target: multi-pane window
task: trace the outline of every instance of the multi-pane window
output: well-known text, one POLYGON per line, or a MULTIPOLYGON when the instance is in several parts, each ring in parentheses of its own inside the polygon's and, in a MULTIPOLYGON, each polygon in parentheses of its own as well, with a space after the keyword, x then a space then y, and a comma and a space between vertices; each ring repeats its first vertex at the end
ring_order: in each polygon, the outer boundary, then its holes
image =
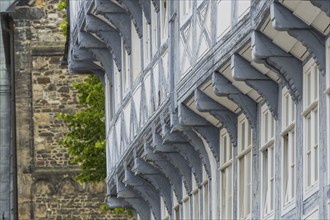
POLYGON ((160 11, 161 29, 161 36, 162 42, 165 42, 167 40, 168 36, 168 4, 167 0, 161 0, 160 11))
POLYGON ((200 219, 199 213, 200 209, 199 194, 199 189, 196 181, 192 173, 192 202, 193 206, 192 215, 192 219, 200 219))
POLYGON ((147 20, 144 15, 143 18, 143 47, 144 61, 145 67, 147 66, 151 59, 151 49, 150 32, 150 24, 148 24, 147 20))
POLYGON ((188 20, 188 18, 192 12, 192 5, 193 1, 189 0, 181 0, 180 3, 180 13, 181 21, 184 22, 187 18, 188 20))
POLYGON ((228 31, 231 26, 232 20, 231 22, 232 17, 231 12, 232 14, 232 2, 230 1, 222 0, 218 0, 217 3, 217 37, 221 36, 228 31))
POLYGON ((198 189, 196 190, 194 190, 192 195, 193 199, 193 219, 200 219, 199 213, 200 209, 199 204, 199 196, 198 189))
POLYGON ((180 217, 180 206, 176 196, 176 194, 173 190, 172 192, 172 196, 173 212, 173 218, 174 220, 178 220, 182 219, 180 217))
POLYGON ((203 180, 202 184, 203 196, 203 219, 209 219, 209 185, 208 176, 206 172, 204 166, 203 168, 203 180))
POLYGON ((180 220, 180 209, 179 205, 176 205, 174 208, 174 214, 175 220, 180 220))
POLYGON ((121 74, 118 69, 114 61, 113 65, 114 69, 114 74, 113 72, 114 78, 114 110, 116 113, 119 108, 121 103, 121 74))
POLYGON ((190 198, 188 192, 187 193, 186 189, 184 185, 184 183, 182 180, 182 196, 183 194, 182 203, 182 213, 183 219, 191 219, 190 212, 190 198))
MULTIPOLYGON (((126 94, 128 92, 130 80, 130 57, 127 52, 124 46, 123 40, 122 42, 122 67, 121 72, 122 70, 121 78, 121 82, 122 94, 126 94)), ((124 98, 124 97, 125 96, 121 97, 124 98)))
POLYGON ((152 55, 154 55, 158 50, 158 23, 158 15, 154 8, 152 6, 151 13, 151 32, 152 50, 152 55))
POLYGON ((250 218, 251 210, 251 160, 252 138, 252 130, 247 119, 244 115, 240 115, 238 119, 238 153, 237 157, 238 163, 238 214, 239 218, 244 219, 250 218))
POLYGON ((162 196, 161 198, 160 196, 161 208, 161 215, 163 220, 169 220, 169 214, 166 207, 165 203, 162 196))
POLYGON ((262 191, 261 195, 262 201, 262 207, 261 205, 263 217, 268 216, 273 213, 274 207, 274 120, 269 109, 264 104, 261 109, 261 146, 260 150, 261 160, 261 185, 262 191))
POLYGON ((318 76, 319 74, 317 65, 312 58, 304 66, 303 70, 304 74, 304 87, 303 91, 304 107, 303 115, 304 119, 304 179, 304 186, 305 192, 309 191, 317 185, 319 176, 318 165, 319 156, 318 139, 319 126, 318 125, 318 87, 319 89, 318 76))
POLYGON ((221 189, 220 193, 221 193, 220 197, 221 199, 220 203, 221 207, 220 206, 221 218, 224 219, 231 219, 232 217, 232 207, 233 201, 232 192, 233 194, 232 185, 232 173, 233 153, 233 149, 230 137, 226 129, 222 129, 220 132, 220 145, 221 159, 220 163, 221 163, 220 169, 221 175, 221 189))
POLYGON ((221 37, 222 36, 245 15, 248 13, 250 8, 251 2, 250 0, 230 0, 232 1, 224 0, 217 0, 217 28, 216 26, 217 32, 217 37, 221 37))
POLYGON ((281 113, 282 117, 282 127, 281 131, 282 141, 282 198, 282 207, 284 208, 294 204, 295 193, 296 189, 296 169, 295 148, 296 150, 295 141, 295 105, 287 88, 285 86, 282 90, 282 109, 281 113))
MULTIPOLYGON (((327 130, 328 134, 330 133, 330 36, 326 41, 326 69, 327 87, 326 91, 327 97, 327 113, 328 113, 327 117, 328 121, 327 126, 327 130)), ((328 145, 328 172, 329 184, 330 182, 330 143, 330 136, 329 134, 328 137, 327 141, 328 145)), ((329 214, 330 216, 330 213, 329 214)))
MULTIPOLYGON (((106 96, 105 97, 105 103, 106 109, 105 107, 106 115, 106 123, 107 127, 106 132, 108 132, 108 127, 110 123, 110 121, 113 115, 113 106, 114 106, 112 102, 113 96, 108 95, 106 96)), ((112 90, 111 79, 108 79, 108 77, 106 73, 105 76, 105 94, 109 94, 113 95, 112 90)))
POLYGON ((132 21, 131 26, 131 42, 132 40, 131 47, 131 52, 132 72, 133 81, 136 79, 141 72, 141 40, 138 35, 134 25, 132 21))
POLYGON ((184 198, 183 201, 183 219, 191 219, 190 216, 190 201, 188 196, 184 198))

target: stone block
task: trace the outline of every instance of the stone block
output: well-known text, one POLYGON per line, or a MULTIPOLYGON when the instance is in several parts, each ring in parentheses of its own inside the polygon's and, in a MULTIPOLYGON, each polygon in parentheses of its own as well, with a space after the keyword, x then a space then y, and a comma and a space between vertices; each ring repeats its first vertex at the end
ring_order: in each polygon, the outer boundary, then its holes
POLYGON ((47 113, 35 113, 34 116, 34 121, 35 125, 49 125, 50 123, 50 119, 51 121, 50 115, 47 113))
POLYGON ((39 77, 38 79, 37 77, 37 82, 40 84, 47 84, 51 82, 51 81, 49 77, 39 77))

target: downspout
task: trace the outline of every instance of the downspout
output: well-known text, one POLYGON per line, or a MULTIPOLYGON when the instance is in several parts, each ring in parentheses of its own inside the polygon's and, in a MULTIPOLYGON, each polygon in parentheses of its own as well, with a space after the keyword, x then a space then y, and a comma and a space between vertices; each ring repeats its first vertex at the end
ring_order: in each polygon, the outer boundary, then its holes
MULTIPOLYGON (((0 38, 0 53, 1 57, 3 57, 0 61, 0 155, 1 159, 0 160, 0 213, 2 219, 6 219, 10 218, 10 187, 11 183, 9 170, 10 170, 9 154, 10 146, 10 135, 11 131, 10 126, 11 126, 10 117, 10 81, 8 71, 8 66, 5 57, 4 39, 5 35, 3 32, 4 28, 0 30, 1 35, 0 38)), ((3 16, 1 16, 1 26, 5 26, 3 20, 3 16)))
POLYGON ((0 115, 1 119, 0 126, 0 136, 1 142, 0 144, 4 149, 7 145, 8 149, 4 151, 8 154, 8 167, 7 171, 9 172, 8 181, 9 185, 8 192, 8 210, 8 214, 3 213, 2 216, 4 220, 7 214, 9 219, 18 219, 17 180, 17 163, 16 140, 16 117, 15 96, 14 55, 14 50, 13 35, 12 22, 9 18, 8 13, 1 13, 1 23, 2 31, 9 35, 9 53, 5 63, 5 68, 0 73, 0 91, 2 99, 0 99, 0 115))
POLYGON ((13 22, 11 18, 9 22, 10 27, 9 31, 10 39, 10 58, 11 62, 10 63, 11 85, 11 116, 12 128, 11 135, 12 153, 11 151, 12 159, 13 186, 12 191, 12 208, 13 218, 15 219, 19 219, 18 212, 18 204, 17 171, 17 154, 16 133, 17 129, 16 128, 16 96, 15 87, 16 89, 15 80, 15 64, 14 43, 13 22))

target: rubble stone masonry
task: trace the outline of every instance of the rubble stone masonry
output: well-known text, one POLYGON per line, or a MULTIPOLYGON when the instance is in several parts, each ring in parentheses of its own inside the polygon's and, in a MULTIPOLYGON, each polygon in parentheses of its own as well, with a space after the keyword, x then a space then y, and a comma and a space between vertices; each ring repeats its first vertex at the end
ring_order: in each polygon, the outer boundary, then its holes
POLYGON ((67 66, 60 66, 64 53, 65 39, 58 25, 63 22, 64 12, 58 12, 57 7, 59 0, 35 0, 28 3, 19 4, 12 14, 14 21, 15 39, 14 48, 15 54, 16 110, 18 174, 18 195, 19 219, 126 219, 127 215, 118 216, 109 212, 102 213, 98 207, 105 202, 106 188, 104 183, 92 184, 81 184, 73 180, 79 171, 78 165, 69 163, 69 156, 66 149, 58 144, 66 131, 64 124, 56 117, 58 113, 68 112, 72 113, 83 107, 78 104, 77 96, 70 83, 85 80, 83 75, 70 75, 67 70, 67 66))

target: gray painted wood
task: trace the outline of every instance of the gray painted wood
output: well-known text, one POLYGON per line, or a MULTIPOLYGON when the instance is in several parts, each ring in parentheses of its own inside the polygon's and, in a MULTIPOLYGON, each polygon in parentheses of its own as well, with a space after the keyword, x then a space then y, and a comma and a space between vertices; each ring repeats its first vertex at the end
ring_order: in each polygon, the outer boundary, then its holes
MULTIPOLYGON (((217 41, 216 25, 217 17, 216 1, 210 1, 211 22, 210 41, 211 48, 198 60, 197 47, 192 48, 192 68, 182 80, 180 74, 180 30, 180 20, 179 1, 169 1, 168 8, 168 41, 161 46, 161 35, 157 35, 158 48, 148 65, 144 67, 143 56, 143 48, 141 52, 141 58, 143 70, 139 79, 143 79, 146 74, 151 70, 151 88, 147 90, 144 82, 141 82, 141 108, 136 110, 133 101, 131 115, 132 121, 131 134, 136 132, 138 135, 127 136, 124 121, 129 120, 120 113, 124 108, 119 108, 119 113, 114 113, 114 118, 109 126, 113 126, 117 121, 122 124, 120 136, 122 140, 112 140, 115 145, 115 141, 126 145, 127 149, 117 163, 119 168, 111 173, 109 179, 116 172, 120 173, 123 162, 129 163, 132 159, 130 153, 133 146, 137 149, 143 148, 143 139, 147 144, 151 144, 151 124, 157 124, 155 129, 161 129, 156 122, 161 114, 169 115, 165 122, 170 124, 170 129, 177 129, 184 133, 190 131, 189 135, 183 135, 183 139, 187 140, 194 138, 194 143, 190 143, 194 150, 199 153, 202 163, 211 170, 210 162, 205 149, 210 146, 204 146, 200 138, 191 127, 196 125, 196 117, 185 117, 185 122, 189 129, 178 122, 178 106, 185 104, 194 96, 195 89, 200 89, 201 85, 210 79, 212 74, 227 62, 233 54, 238 53, 243 46, 250 42, 252 29, 258 31, 263 21, 269 12, 269 5, 274 1, 269 0, 265 1, 253 1, 253 12, 237 22, 237 10, 233 13, 231 21, 234 26, 223 38, 217 41), (162 55, 168 51, 168 79, 164 77, 165 64, 161 59, 162 55), (158 83, 160 87, 156 89, 156 78, 152 69, 157 62, 160 75, 158 83), (152 112, 145 111, 147 104, 152 105, 152 112), (134 121, 138 113, 140 117, 140 122, 134 121), (147 93, 151 93, 150 100, 147 100, 147 93), (136 124, 141 124, 145 124, 141 128, 136 124), (197 142, 199 146, 194 146, 197 142)), ((279 114, 278 120, 276 120, 274 151, 275 155, 275 210, 274 215, 275 219, 286 219, 290 218, 301 219, 310 211, 318 207, 320 218, 326 218, 329 214, 327 208, 327 200, 330 196, 328 178, 329 172, 327 164, 327 137, 329 133, 326 122, 327 112, 325 91, 325 76, 319 75, 320 85, 319 112, 321 116, 319 122, 319 191, 308 198, 304 198, 303 179, 304 175, 303 164, 303 117, 301 113, 303 109, 302 99, 297 99, 296 106, 295 138, 296 148, 296 189, 295 208, 282 215, 282 156, 283 150, 281 132, 282 115, 281 108, 281 89, 271 96, 277 101, 272 105, 279 114)), ((252 162, 252 219, 261 219, 261 186, 262 182, 260 170, 260 133, 262 129, 261 125, 260 110, 262 103, 257 103, 251 99, 250 106, 258 106, 250 112, 256 116, 253 133, 252 162)), ((238 195, 238 174, 237 147, 233 147, 233 218, 238 219, 237 205, 239 200, 238 195)), ((184 156, 167 158, 167 163, 162 160, 167 157, 156 157, 153 151, 149 156, 155 156, 145 162, 152 164, 157 164, 173 183, 177 179, 164 171, 166 163, 172 165, 174 169, 181 169, 177 173, 182 175, 184 169, 173 161, 184 156)), ((219 188, 215 188, 210 181, 215 181, 218 186, 220 185, 220 171, 212 176, 212 172, 208 169, 209 181, 209 204, 220 201, 220 195, 219 188)), ((196 33, 198 22, 198 12, 197 3, 194 2, 192 16, 190 20, 192 27, 192 43, 194 47, 198 44, 198 37, 196 33)), ((82 47, 93 47, 97 50, 102 44, 80 32, 79 37, 89 40, 82 47)), ((124 97, 121 90, 120 99, 124 107, 130 100, 131 96, 124 97)), ((208 216, 220 216, 219 211, 211 208, 208 216)), ((134 82, 131 75, 130 90, 135 89, 139 82, 134 82)), ((302 85, 301 79, 296 80, 292 77, 299 89, 302 85)), ((85 67, 81 61, 76 61, 75 67, 85 67)), ((193 214, 193 200, 190 196, 190 207, 193 214)), ((158 13, 157 25, 160 29, 160 14, 158 13)), ((151 6, 153 11, 155 2, 159 7, 159 1, 154 1, 151 6)), ((89 58, 81 52, 80 56, 84 59, 89 58)), ((252 79, 242 77, 242 82, 252 79)), ((278 54, 271 54, 274 58, 278 59, 278 54)), ((200 193, 200 202, 202 203, 203 193, 200 193)), ((301 66, 293 71, 295 75, 301 66)), ((273 47, 277 47, 276 42, 272 42, 273 47)), ((182 207, 180 203, 180 212, 182 217, 182 207)), ((234 7, 238 2, 232 1, 234 7)), ((179 185, 176 181, 176 191, 179 185)), ((268 101, 265 96, 263 102, 268 101)), ((187 177, 189 172, 184 172, 187 177)), ((201 208, 200 215, 204 212, 201 208)), ((242 93, 243 97, 249 97, 242 93)), ((140 16, 136 13, 135 18, 140 16)), ((284 66, 290 67, 289 63, 284 66)), ((284 51, 285 56, 289 55, 284 51)), ((205 111, 210 113, 210 109, 205 111)), ((244 74, 244 70, 240 73, 244 74)), ((216 132, 218 128, 214 128, 216 132)))

